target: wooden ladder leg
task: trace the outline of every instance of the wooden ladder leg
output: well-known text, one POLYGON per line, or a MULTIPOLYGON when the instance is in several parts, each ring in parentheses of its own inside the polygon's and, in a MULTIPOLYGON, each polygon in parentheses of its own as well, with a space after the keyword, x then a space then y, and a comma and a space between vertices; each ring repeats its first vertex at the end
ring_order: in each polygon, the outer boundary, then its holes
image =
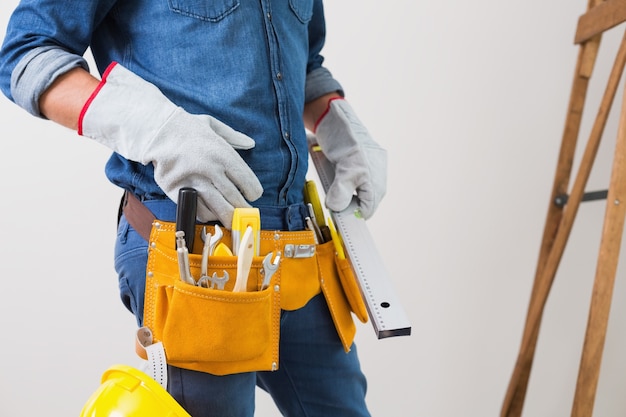
MULTIPOLYGON (((585 69, 594 66, 587 63, 591 60, 595 61, 598 48, 583 45, 580 49, 570 96, 566 120, 549 204, 542 239, 529 306, 539 297, 543 297, 540 288, 545 287, 543 281, 545 264, 553 248, 554 242, 560 226, 564 208, 553 203, 558 196, 567 194, 576 146, 578 139, 583 110, 589 83, 589 75, 585 69)), ((529 326, 535 319, 532 315, 530 307, 527 312, 523 342, 510 380, 501 411, 501 417, 519 417, 522 411, 539 331, 539 325, 529 334, 529 326)))
POLYGON ((607 199, 603 230, 585 338, 572 411, 572 417, 588 417, 592 415, 604 346, 615 278, 618 262, 626 213, 626 114, 626 91, 625 89, 610 184, 607 199))
MULTIPOLYGON (((543 281, 545 276, 544 271, 546 262, 553 248, 555 239, 558 233, 563 215, 563 208, 553 203, 558 196, 567 194, 574 156, 578 139, 591 70, 596 59, 599 43, 599 41, 582 45, 579 52, 568 108, 554 181, 540 248, 530 300, 530 305, 536 304, 536 300, 548 298, 541 293, 546 285, 543 281)), ((520 349, 504 400, 501 411, 501 417, 519 417, 522 413, 526 392, 539 332, 539 326, 531 326, 538 319, 531 315, 532 310, 529 305, 520 349)), ((548 292, 551 285, 552 277, 548 278, 548 292)))
POLYGON ((521 415, 543 312, 551 286, 555 276, 578 210, 587 183, 606 123, 626 62, 626 32, 613 66, 601 104, 590 135, 572 191, 571 195, 560 219, 554 239, 541 249, 546 251, 545 262, 541 258, 538 268, 529 305, 521 346, 513 373, 510 381, 501 412, 501 417, 517 417, 521 415))

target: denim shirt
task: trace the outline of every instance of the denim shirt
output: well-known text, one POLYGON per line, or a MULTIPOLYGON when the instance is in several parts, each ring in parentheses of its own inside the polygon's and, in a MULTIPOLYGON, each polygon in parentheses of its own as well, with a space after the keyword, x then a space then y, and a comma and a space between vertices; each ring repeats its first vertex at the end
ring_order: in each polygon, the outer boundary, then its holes
MULTIPOLYGON (((39 95, 61 74, 77 66, 88 67, 82 55, 90 47, 100 74, 115 60, 159 88, 169 99, 191 113, 211 115, 254 139, 256 147, 240 153, 256 174, 264 188, 264 195, 253 204, 257 206, 281 207, 300 202, 309 160, 302 116, 304 103, 332 91, 342 92, 339 84, 322 64, 323 58, 320 54, 326 36, 322 0, 101 0, 97 1, 69 0, 60 1, 22 0, 12 15, 0 56, 0 86, 5 95, 32 114, 41 117, 38 106, 39 95)), ((148 198, 166 198, 154 180, 152 164, 144 166, 113 153, 105 168, 106 176, 116 185, 148 198)))

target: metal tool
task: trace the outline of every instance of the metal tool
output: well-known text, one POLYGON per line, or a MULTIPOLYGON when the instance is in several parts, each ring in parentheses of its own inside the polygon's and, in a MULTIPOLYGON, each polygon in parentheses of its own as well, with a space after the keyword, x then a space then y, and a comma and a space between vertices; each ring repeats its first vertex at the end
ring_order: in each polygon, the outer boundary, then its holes
POLYGON ((228 272, 225 270, 223 271, 224 275, 220 278, 215 271, 209 279, 211 283, 211 288, 216 288, 219 290, 224 290, 225 283, 229 280, 229 276, 228 272))
MULTIPOLYGON (((353 268, 366 304, 367 310, 378 339, 395 336, 410 335, 411 325, 405 312, 395 292, 388 273, 376 248, 375 243, 360 212, 358 201, 355 196, 347 209, 340 212, 331 212, 331 216, 343 240, 347 255, 353 268)), ((308 135, 309 152, 322 184, 326 192, 334 179, 334 166, 326 158, 313 135, 308 135)))
POLYGON ((201 287, 214 289, 223 290, 227 281, 229 281, 229 276, 228 272, 224 269, 224 275, 220 277, 215 271, 211 276, 207 275, 203 275, 198 281, 197 285, 201 287))
POLYGON ((238 256, 237 263, 237 274, 234 289, 233 287, 233 292, 245 292, 247 289, 247 283, 249 272, 251 267, 252 259, 254 255, 254 243, 253 230, 252 226, 248 226, 245 231, 240 241, 239 248, 237 255, 238 256))
POLYGON ((308 229, 314 233, 315 244, 319 244, 324 242, 321 239, 321 235, 322 234, 318 233, 319 228, 317 226, 311 218, 312 217, 305 217, 305 222, 307 226, 308 229))
POLYGON ((176 239, 177 253, 179 269, 179 274, 182 281, 192 285, 196 285, 196 283, 190 272, 189 257, 188 249, 187 249, 185 241, 185 232, 181 230, 175 233, 176 239))
POLYGON ((198 286, 207 286, 202 284, 207 283, 208 277, 208 259, 210 251, 210 246, 212 235, 206 232, 206 226, 202 228, 201 237, 204 243, 202 252, 201 265, 201 276, 198 282, 198 286))
POLYGON ((206 232, 206 226, 202 229, 201 233, 201 237, 204 243, 203 252, 203 256, 206 249, 207 253, 207 256, 213 255, 214 252, 217 245, 221 240, 223 236, 223 232, 217 223, 214 227, 214 233, 212 234, 206 232))
POLYGON ((273 262, 272 261, 273 253, 271 252, 265 256, 262 263, 263 265, 263 270, 264 278, 261 286, 261 290, 265 290, 269 285, 272 277, 278 268, 281 258, 281 254, 279 251, 276 255, 273 262))
MULTIPOLYGON (((206 233, 206 226, 202 228, 201 237, 204 243, 202 252, 201 267, 201 276, 197 284, 199 286, 209 288, 208 282, 212 279, 208 275, 208 257, 214 254, 215 248, 223 236, 223 232, 219 226, 215 224, 214 229, 214 234, 206 233)), ((224 271, 226 275, 228 281, 228 274, 224 271)))
POLYGON ((206 232, 206 226, 202 228, 201 237, 204 243, 202 252, 201 269, 201 278, 207 276, 208 266, 208 260, 209 256, 213 255, 216 247, 222 238, 223 237, 223 233, 221 229, 218 225, 214 225, 214 233, 212 234, 206 232))
POLYGON ((316 252, 316 245, 312 244, 298 244, 300 245, 292 244, 286 244, 284 247, 284 258, 310 258, 314 256, 316 252))
POLYGON ((320 220, 317 219, 317 214, 315 213, 315 209, 312 203, 307 203, 307 208, 309 212, 313 225, 313 228, 315 232, 318 239, 319 243, 324 243, 325 239, 320 228, 320 220))
POLYGON ((315 181, 309 180, 305 182, 304 195, 304 199, 309 211, 311 217, 317 225, 317 229, 322 236, 319 240, 322 242, 326 242, 332 239, 329 229, 325 222, 324 208, 323 209, 315 181))
POLYGON ((198 280, 196 284, 199 287, 209 288, 210 287, 209 282, 210 284, 210 278, 208 275, 204 275, 204 273, 198 280))

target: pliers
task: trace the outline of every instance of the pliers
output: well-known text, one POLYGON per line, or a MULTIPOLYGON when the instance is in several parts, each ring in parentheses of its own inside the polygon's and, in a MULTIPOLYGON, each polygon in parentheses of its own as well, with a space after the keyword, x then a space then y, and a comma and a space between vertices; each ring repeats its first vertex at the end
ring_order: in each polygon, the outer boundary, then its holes
POLYGON ((196 281, 191 274, 190 270, 189 257, 189 253, 185 241, 185 232, 181 230, 176 232, 176 241, 177 251, 179 270, 180 277, 182 281, 187 283, 191 285, 196 285, 196 281))

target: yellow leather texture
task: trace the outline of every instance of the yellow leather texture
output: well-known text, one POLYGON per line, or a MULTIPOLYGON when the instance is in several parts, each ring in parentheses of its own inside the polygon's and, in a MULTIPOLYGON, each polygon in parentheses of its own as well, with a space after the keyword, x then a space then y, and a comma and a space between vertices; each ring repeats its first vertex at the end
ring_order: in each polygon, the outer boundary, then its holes
MULTIPOLYGON (((259 256, 253 258, 245 292, 232 292, 237 272, 237 256, 209 256, 208 275, 215 273, 219 276, 230 275, 223 290, 194 286, 181 281, 175 246, 175 224, 156 220, 153 225, 150 237, 144 310, 144 325, 152 331, 155 342, 163 342, 168 364, 217 375, 254 371, 276 370, 279 366, 280 311, 300 309, 313 297, 323 291, 338 333, 346 351, 350 350, 356 329, 351 315, 350 298, 355 303, 354 293, 346 298, 336 263, 336 258, 332 242, 317 245, 314 256, 295 258, 285 256, 285 245, 315 245, 314 235, 312 231, 290 232, 261 231, 259 256), (282 254, 280 264, 267 289, 261 290, 264 275, 262 259, 270 252, 282 254)), ((201 226, 197 226, 194 253, 189 255, 191 274, 197 281, 201 274, 201 226)), ((232 241, 230 231, 223 229, 224 235, 221 241, 230 246, 232 241)), ((207 226, 208 232, 213 232, 212 226, 207 226)))

